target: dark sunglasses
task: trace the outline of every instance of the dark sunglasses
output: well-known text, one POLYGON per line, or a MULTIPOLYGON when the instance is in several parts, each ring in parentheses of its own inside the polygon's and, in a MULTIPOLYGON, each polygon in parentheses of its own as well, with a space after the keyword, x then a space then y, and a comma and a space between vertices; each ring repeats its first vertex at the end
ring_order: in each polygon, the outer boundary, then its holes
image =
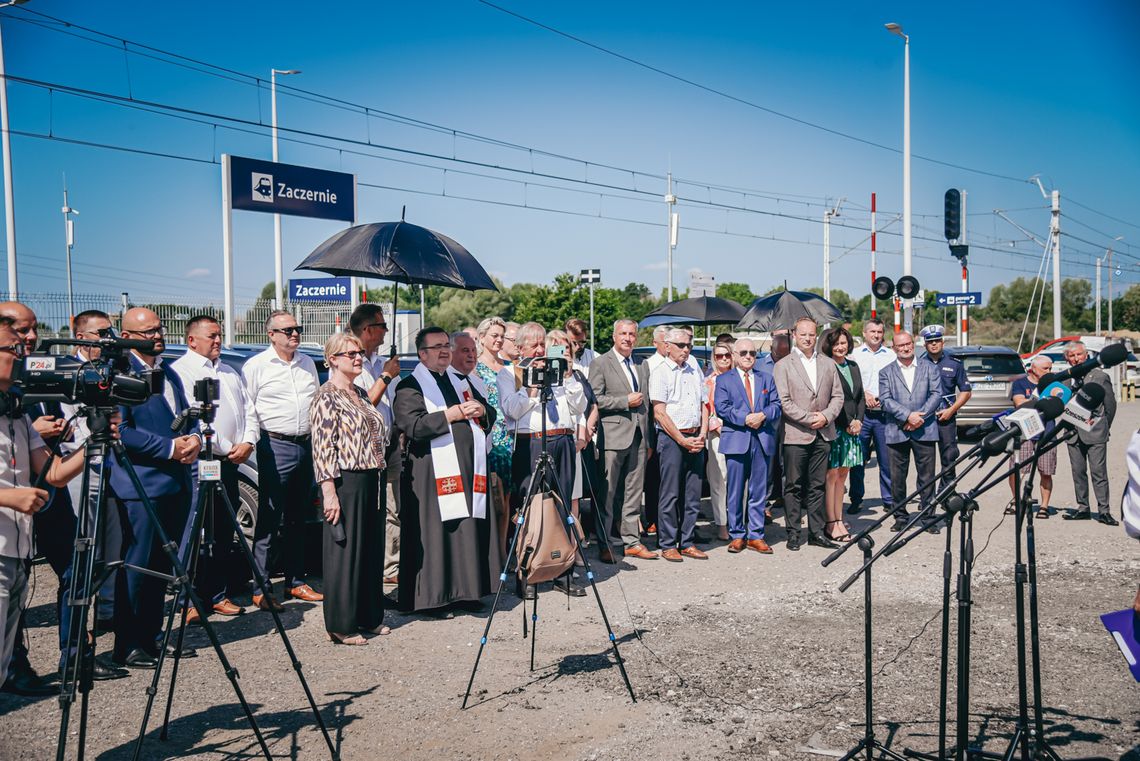
POLYGON ((716 353, 715 352, 714 357, 718 359, 730 358, 732 354, 728 353, 716 353))
POLYGON ((290 326, 282 328, 271 329, 269 332, 274 333, 281 333, 287 336, 291 336, 295 334, 299 336, 303 334, 304 330, 303 326, 299 325, 295 326, 290 326))
POLYGON ((365 352, 360 350, 352 350, 348 351, 336 353, 332 356, 339 357, 346 357, 352 359, 361 358, 365 357, 365 352))
POLYGON ((682 349, 691 349, 692 345, 691 343, 670 341, 668 342, 675 346, 682 349))
POLYGON ((742 356, 757 357, 757 351, 753 350, 740 350, 736 353, 740 356, 744 357, 742 356))
POLYGON ((372 323, 366 326, 366 328, 379 327, 377 328, 387 329, 387 322, 378 322, 376 323, 372 323))

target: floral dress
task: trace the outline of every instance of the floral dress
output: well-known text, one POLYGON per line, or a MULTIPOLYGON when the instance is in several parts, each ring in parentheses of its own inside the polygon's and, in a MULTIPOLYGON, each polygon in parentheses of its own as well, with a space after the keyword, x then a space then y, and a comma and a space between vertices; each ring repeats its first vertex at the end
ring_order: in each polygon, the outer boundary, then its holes
POLYGON ((514 439, 500 405, 496 372, 483 362, 476 364, 475 373, 482 379, 487 390, 487 400, 495 408, 496 416, 490 435, 492 446, 489 456, 490 469, 499 476, 508 494, 512 487, 511 475, 514 439))

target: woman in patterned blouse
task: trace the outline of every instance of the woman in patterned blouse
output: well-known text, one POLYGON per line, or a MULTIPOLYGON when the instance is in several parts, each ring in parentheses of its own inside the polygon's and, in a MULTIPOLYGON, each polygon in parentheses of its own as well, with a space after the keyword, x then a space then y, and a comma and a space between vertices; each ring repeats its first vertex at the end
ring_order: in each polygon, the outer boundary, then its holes
POLYGON ((484 382, 487 402, 495 409, 495 420, 490 435, 491 448, 488 459, 489 468, 500 484, 493 495, 499 533, 500 552, 505 556, 507 534, 509 521, 507 517, 507 496, 512 490, 511 476, 514 445, 514 435, 508 426, 499 401, 497 374, 506 365, 499 355, 503 347, 506 324, 502 318, 493 315, 479 322, 477 331, 481 352, 474 372, 484 382))
POLYGON ((364 646, 368 642, 357 630, 386 636, 391 630, 382 624, 383 612, 381 579, 385 524, 379 512, 379 473, 383 470, 386 433, 383 417, 354 383, 363 366, 364 351, 360 341, 349 333, 335 333, 326 344, 323 353, 330 369, 330 379, 322 385, 312 400, 310 411, 314 474, 321 489, 324 515, 323 554, 324 619, 328 636, 335 643, 364 646))

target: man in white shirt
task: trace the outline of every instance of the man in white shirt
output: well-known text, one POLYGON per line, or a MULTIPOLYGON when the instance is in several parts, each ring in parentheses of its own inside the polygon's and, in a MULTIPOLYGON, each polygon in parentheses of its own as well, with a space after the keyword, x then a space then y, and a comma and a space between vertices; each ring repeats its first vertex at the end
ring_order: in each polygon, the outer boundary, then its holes
POLYGON ((400 437, 393 429, 392 402, 396 385, 400 377, 399 357, 394 354, 386 358, 378 351, 386 339, 388 327, 382 307, 374 303, 364 303, 353 310, 349 320, 349 330, 360 340, 365 353, 362 370, 354 384, 365 390, 370 400, 383 414, 390 437, 385 453, 386 469, 382 479, 385 488, 381 492, 380 502, 385 514, 385 538, 383 584, 396 585, 398 577, 400 545, 399 499, 402 458, 397 455, 400 437))
MULTIPOLYGON (((246 396, 242 376, 234 369, 219 360, 221 349, 221 326, 212 316, 199 315, 191 318, 186 327, 187 352, 172 363, 171 368, 180 378, 188 404, 196 404, 195 383, 207 379, 217 380, 219 397, 216 401, 212 458, 221 463, 221 483, 235 511, 239 503, 238 467, 250 457, 259 438, 257 418, 246 396)), ((207 534, 213 541, 213 555, 203 554, 199 559, 194 588, 204 601, 213 603, 213 610, 222 615, 237 615, 245 611, 229 599, 230 592, 237 592, 238 579, 245 573, 240 570, 233 526, 223 504, 217 500, 212 511, 211 525, 205 527, 207 534)), ((195 489, 200 486, 195 472, 195 489)), ((190 619, 197 620, 192 609, 190 619)), ((195 510, 199 504, 195 493, 195 510)), ((202 458, 207 456, 203 447, 202 458)))
POLYGON ((668 358, 651 371, 649 378, 649 395, 658 432, 657 437, 660 478, 660 500, 658 512, 658 546, 665 561, 682 562, 684 558, 707 559, 707 555, 695 546, 695 527, 700 505, 702 478, 705 471, 704 449, 708 425, 708 391, 701 373, 688 362, 692 346, 690 335, 684 329, 672 329, 664 336, 668 358))
POLYGON ((873 440, 877 454, 881 497, 885 512, 893 510, 892 484, 888 454, 887 429, 893 424, 884 413, 879 398, 879 376, 881 371, 896 360, 895 352, 884 344, 885 326, 882 320, 873 318, 864 323, 863 333, 864 343, 849 354, 849 359, 857 365, 861 375, 866 403, 866 413, 860 433, 864 465, 850 468, 850 505, 847 512, 851 514, 858 513, 865 494, 865 465, 869 458, 873 440))
MULTIPOLYGON (((256 571, 271 585, 269 559, 279 547, 284 580, 284 596, 310 602, 320 602, 324 597, 306 583, 304 560, 304 533, 306 512, 312 500, 313 473, 309 413, 310 403, 320 384, 314 360, 298 350, 303 329, 291 314, 277 309, 265 321, 270 347, 246 361, 241 370, 253 422, 258 426, 257 459, 259 502, 252 549, 256 571)), ((259 591, 253 595, 253 604, 262 610, 283 608, 272 595, 263 598, 259 591)))
MULTIPOLYGON (((45 470, 49 454, 44 442, 27 417, 19 416, 15 400, 9 395, 14 366, 24 357, 24 344, 14 330, 12 318, 0 317, 0 394, 4 395, 0 408, 0 685, 6 682, 9 663, 15 643, 15 636, 28 591, 28 570, 33 551, 32 516, 50 500, 47 490, 32 487, 33 473, 45 470)), ((81 472, 83 465, 82 452, 74 452, 61 460, 54 460, 45 480, 53 486, 61 487, 81 472)))
MULTIPOLYGON (((528 322, 520 327, 518 333, 519 361, 501 370, 497 377, 500 406, 507 420, 508 428, 517 434, 512 467, 514 481, 523 495, 527 493, 537 460, 542 450, 544 411, 546 416, 545 438, 547 452, 553 460, 553 474, 557 481, 560 498, 568 511, 571 505, 576 449, 576 422, 586 409, 586 398, 580 382, 567 370, 561 384, 552 386, 552 399, 543 407, 540 400, 540 389, 523 385, 524 361, 546 356, 546 330, 537 322, 528 322)), ((586 592, 576 585, 566 583, 568 579, 561 579, 554 585, 579 597, 586 592)))
MULTIPOLYGON (((660 473, 657 446, 658 429, 653 420, 653 413, 651 407, 648 411, 647 461, 644 482, 644 507, 643 526, 646 534, 652 536, 657 534, 658 509, 660 498, 660 473)), ((650 377, 655 369, 666 361, 666 338, 669 328, 663 325, 653 328, 652 339, 655 350, 644 362, 646 366, 646 377, 650 377)))

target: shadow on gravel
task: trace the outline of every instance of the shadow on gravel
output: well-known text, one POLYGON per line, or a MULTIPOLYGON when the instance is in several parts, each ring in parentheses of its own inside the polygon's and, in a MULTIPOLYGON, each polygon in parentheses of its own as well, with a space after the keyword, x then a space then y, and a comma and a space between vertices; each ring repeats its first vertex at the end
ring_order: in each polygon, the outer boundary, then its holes
MULTIPOLYGON (((487 689, 472 689, 472 702, 469 702, 468 710, 510 696, 524 693, 528 688, 541 683, 553 684, 564 676, 584 674, 593 674, 612 670, 616 681, 613 688, 628 697, 627 693, 611 651, 607 650, 590 654, 574 654, 565 656, 555 663, 537 666, 533 672, 529 672, 532 676, 528 681, 489 697, 487 689)), ((526 664, 522 663, 522 668, 526 669, 526 664)))
MULTIPOLYGON (((213 705, 208 709, 177 718, 171 722, 167 741, 159 740, 161 726, 155 726, 146 734, 141 754, 143 758, 176 758, 187 756, 216 758, 222 761, 261 758, 262 753, 238 702, 213 705), (223 734, 225 738, 212 741, 203 741, 206 732, 223 734)), ((312 714, 301 695, 297 709, 269 713, 260 712, 257 704, 251 704, 255 719, 274 758, 302 758, 300 737, 302 733, 312 733, 312 738, 306 737, 306 745, 312 749, 317 742, 316 752, 311 750, 303 757, 327 756, 327 752, 312 714)), ((354 698, 370 693, 376 687, 360 692, 334 694, 350 696, 326 703, 323 709, 335 745, 339 750, 342 728, 359 717, 345 711, 354 698)), ((132 758, 136 738, 127 741, 100 754, 99 761, 116 761, 132 758)))

